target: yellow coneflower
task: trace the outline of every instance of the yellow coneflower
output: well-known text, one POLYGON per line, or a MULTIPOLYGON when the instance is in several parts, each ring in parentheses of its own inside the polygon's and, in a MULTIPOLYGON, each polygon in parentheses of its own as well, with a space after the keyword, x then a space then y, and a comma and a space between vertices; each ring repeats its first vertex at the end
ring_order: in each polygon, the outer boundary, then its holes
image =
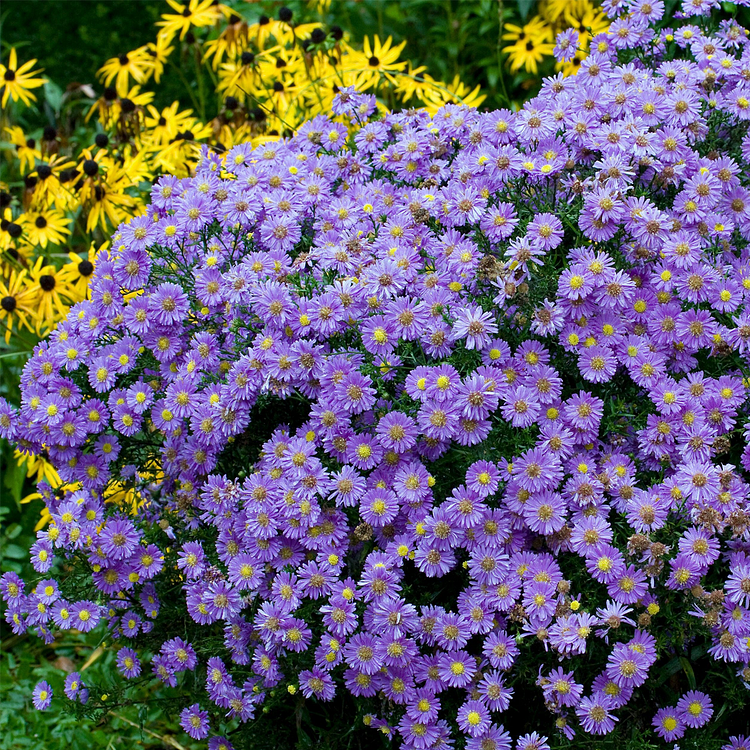
POLYGON ((140 116, 144 108, 154 100, 154 92, 141 91, 140 86, 135 85, 128 91, 124 97, 118 96, 115 90, 105 90, 104 95, 96 100, 85 116, 86 123, 96 111, 100 122, 105 129, 113 127, 125 115, 133 115, 140 116))
POLYGON ((536 16, 522 27, 512 24, 505 24, 506 31, 502 35, 502 40, 512 42, 512 44, 504 46, 503 50, 508 56, 511 70, 515 72, 523 68, 529 73, 536 74, 538 70, 538 65, 544 57, 552 54, 554 47, 552 40, 552 31, 542 18, 536 16))
POLYGON ((479 107, 487 96, 480 93, 482 88, 478 85, 472 90, 460 80, 460 76, 456 75, 450 84, 441 84, 426 74, 425 78, 428 85, 422 89, 420 97, 425 104, 428 111, 433 114, 441 107, 450 102, 462 104, 471 107, 479 107))
POLYGON ((432 84, 427 80, 430 76, 425 76, 426 66, 413 67, 411 62, 407 60, 399 74, 398 82, 394 90, 394 92, 404 104, 409 101, 415 96, 421 98, 426 89, 430 89, 432 84))
POLYGON ((238 59, 243 52, 248 49, 250 42, 250 28, 246 21, 238 16, 230 9, 230 15, 227 26, 219 35, 217 39, 207 41, 204 45, 203 62, 211 60, 212 67, 217 71, 225 56, 231 59, 238 59))
POLYGON ((192 110, 179 111, 179 102, 175 101, 160 111, 150 104, 147 109, 148 113, 144 119, 145 131, 142 141, 152 146, 167 144, 176 137, 177 133, 188 129, 190 121, 192 110))
POLYGON ((542 0, 538 6, 537 11, 542 18, 550 24, 554 24, 558 25, 565 11, 570 10, 575 14, 579 14, 579 6, 590 6, 589 0, 542 0))
POLYGON ((68 209, 74 199, 69 188, 63 185, 63 180, 69 181, 71 177, 71 168, 75 166, 75 162, 64 156, 53 154, 45 161, 36 165, 36 169, 32 173, 37 179, 30 205, 35 209, 46 206, 51 202, 61 209, 68 209))
POLYGON ((36 97, 30 90, 41 86, 48 80, 37 76, 43 71, 39 70, 35 71, 31 70, 36 63, 36 59, 29 60, 19 67, 15 48, 11 48, 7 67, 0 63, 0 79, 2 79, 3 92, 0 104, 3 108, 7 105, 8 100, 21 101, 28 106, 36 97))
POLYGON ((565 27, 575 29, 579 34, 580 42, 581 46, 587 46, 589 40, 601 33, 605 33, 609 27, 609 20, 600 8, 596 8, 588 3, 586 3, 577 8, 573 7, 565 11, 564 15, 565 27))
POLYGON ((404 64, 399 62, 400 55, 406 44, 405 41, 393 47, 390 35, 382 44, 376 33, 371 46, 369 37, 365 36, 363 43, 363 51, 359 52, 346 45, 348 54, 346 60, 345 69, 357 68, 359 73, 356 84, 359 89, 364 91, 377 84, 382 74, 392 85, 397 85, 397 79, 392 74, 404 64))
POLYGON ((86 226, 86 231, 90 232, 98 225, 105 231, 114 227, 136 214, 137 201, 123 191, 132 186, 129 181, 125 181, 120 177, 121 170, 113 171, 106 181, 102 180, 97 184, 92 186, 86 197, 82 202, 82 207, 88 211, 86 226))
POLYGON ((169 56, 175 47, 170 46, 170 42, 169 38, 157 36, 156 42, 150 42, 141 48, 152 60, 152 64, 149 70, 149 75, 152 74, 157 85, 160 81, 164 68, 169 56))
POLYGON ((142 47, 128 53, 124 53, 106 61, 97 73, 105 86, 109 86, 114 79, 116 92, 122 97, 126 96, 129 88, 129 79, 131 78, 138 84, 142 84, 147 80, 149 71, 153 66, 153 59, 142 47))
POLYGON ((220 65, 218 73, 217 93, 226 96, 233 96, 243 103, 257 89, 262 87, 262 74, 269 75, 266 67, 262 73, 259 65, 273 53, 270 49, 257 54, 247 51, 243 52, 237 59, 228 61, 220 65))
POLYGON ((11 127, 6 127, 5 130, 8 133, 10 142, 16 147, 15 151, 19 159, 19 170, 22 175, 34 168, 37 159, 41 159, 41 152, 37 148, 33 139, 27 139, 23 132, 22 128, 16 126, 11 127))
POLYGON ((29 271, 29 275, 33 283, 33 288, 36 293, 36 331, 38 335, 49 331, 62 319, 67 315, 68 307, 78 298, 71 286, 60 278, 58 269, 51 265, 45 265, 44 257, 39 257, 29 271))
POLYGON ((248 31, 248 35, 250 39, 255 45, 258 50, 262 50, 266 48, 267 41, 272 38, 283 45, 290 44, 293 40, 291 29, 288 25, 272 18, 267 18, 265 23, 257 23, 249 26, 248 31))
POLYGON ((25 269, 19 270, 11 269, 8 276, 4 279, 0 276, 0 320, 4 327, 4 336, 6 343, 9 343, 13 330, 24 328, 33 332, 36 328, 36 292, 31 284, 25 269))
MULTIPOLYGON (((98 225, 105 231, 110 227, 114 227, 134 214, 137 203, 133 196, 127 194, 126 191, 134 186, 135 182, 128 173, 128 166, 116 162, 103 150, 99 150, 94 156, 89 149, 84 149, 81 154, 82 160, 77 171, 82 174, 83 182, 78 191, 78 199, 83 210, 88 212, 86 231, 90 231, 98 225)), ((144 157, 138 155, 139 160, 144 157)))
POLYGON ((69 221, 62 212, 52 209, 40 211, 33 211, 26 214, 19 221, 25 228, 27 240, 32 244, 46 249, 48 244, 61 245, 65 240, 65 236, 71 233, 68 227, 69 221))
POLYGON ((108 247, 109 243, 105 243, 97 249, 93 241, 85 254, 70 252, 68 256, 70 262, 62 266, 59 273, 59 278, 70 287, 78 298, 83 299, 87 297, 89 284, 95 270, 97 255, 108 247))
POLYGON ((184 120, 185 129, 179 132, 169 143, 162 145, 148 146, 148 155, 153 165, 164 172, 174 174, 185 177, 196 163, 200 153, 201 141, 208 139, 212 133, 212 127, 208 124, 203 124, 191 117, 184 120))
POLYGON ((162 28, 158 35, 170 42, 178 32, 180 41, 184 39, 191 26, 198 28, 210 26, 217 22, 221 16, 221 10, 210 0, 192 0, 186 5, 179 3, 174 0, 167 0, 168 5, 177 12, 173 14, 162 14, 162 20, 156 23, 162 28))

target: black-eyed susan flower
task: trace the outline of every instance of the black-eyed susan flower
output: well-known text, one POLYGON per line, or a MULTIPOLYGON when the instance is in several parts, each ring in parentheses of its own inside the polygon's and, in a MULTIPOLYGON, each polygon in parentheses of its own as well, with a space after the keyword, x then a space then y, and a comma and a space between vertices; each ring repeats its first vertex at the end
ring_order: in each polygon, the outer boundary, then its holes
POLYGON ((37 159, 41 159, 41 152, 36 146, 35 139, 30 139, 25 136, 21 127, 15 126, 5 128, 5 132, 9 134, 9 142, 15 146, 15 151, 18 156, 20 174, 23 175, 33 169, 37 159))
POLYGON ((72 287, 60 277, 60 272, 55 266, 46 264, 45 258, 39 257, 29 271, 29 276, 32 282, 32 288, 36 295, 36 308, 35 325, 38 336, 50 330, 62 319, 67 315, 68 308, 72 302, 76 301, 77 297, 72 287))
POLYGON ((68 171, 75 166, 75 162, 62 155, 54 154, 41 163, 37 163, 36 168, 31 174, 37 178, 31 202, 31 208, 37 208, 54 203, 57 207, 63 209, 71 206, 71 193, 69 187, 63 186, 68 171))
POLYGON ((70 221, 62 212, 52 209, 37 211, 32 211, 25 214, 22 220, 26 237, 29 243, 46 249, 48 244, 59 245, 65 241, 65 237, 71 233, 68 227, 70 221))
POLYGON ((217 70, 226 56, 231 59, 236 59, 250 46, 250 28, 246 21, 238 16, 232 11, 228 9, 230 13, 227 26, 216 39, 207 41, 204 46, 203 62, 211 60, 212 67, 217 70))
POLYGON ((390 36, 382 43, 376 33, 372 43, 366 35, 363 41, 363 52, 356 51, 347 45, 349 54, 344 68, 353 66, 357 68, 359 73, 356 85, 359 90, 367 90, 377 84, 381 75, 393 84, 397 84, 396 78, 393 74, 403 65, 398 61, 406 41, 394 46, 390 36))
POLYGON ((127 96, 131 77, 135 83, 142 84, 147 80, 149 72, 153 65, 154 58, 141 47, 128 53, 123 53, 106 61, 104 65, 99 69, 98 75, 107 87, 114 81, 116 90, 121 97, 127 96))
POLYGON ((539 16, 535 17, 522 27, 509 23, 504 26, 505 31, 502 35, 502 39, 512 43, 503 47, 503 51, 508 55, 508 61, 513 72, 524 68, 528 73, 537 74, 539 64, 546 56, 550 56, 554 49, 551 27, 539 16))
POLYGON ((197 162, 201 146, 200 142, 209 138, 213 132, 210 125, 202 123, 191 116, 183 121, 185 129, 178 132, 170 142, 164 145, 147 146, 152 164, 162 171, 180 176, 186 176, 190 170, 191 166, 197 162))
POLYGON ((108 242, 97 248, 93 241, 87 253, 76 253, 71 251, 68 256, 70 262, 63 265, 60 271, 60 279, 71 287, 77 298, 82 299, 86 298, 88 294, 88 286, 96 267, 97 255, 109 246, 108 242))
POLYGON ((6 343, 9 343, 14 330, 25 329, 33 332, 36 328, 36 292, 31 283, 26 270, 10 269, 5 278, 0 277, 0 321, 4 328, 4 336, 6 343))
POLYGON ((425 104, 428 111, 433 114, 441 107, 448 103, 456 103, 477 108, 487 97, 481 93, 481 88, 478 84, 473 90, 460 80, 460 76, 456 75, 450 84, 444 84, 425 74, 425 85, 420 90, 420 97, 425 104))
POLYGON ((139 85, 135 85, 122 97, 118 96, 116 89, 107 86, 102 96, 97 99, 87 113, 85 119, 86 123, 96 113, 102 126, 107 129, 120 125, 121 126, 126 118, 139 118, 142 114, 144 108, 154 100, 154 92, 142 91, 139 85))
MULTIPOLYGON (((14 457, 19 467, 25 468, 27 477, 34 480, 35 484, 45 481, 52 487, 57 488, 64 484, 63 483, 58 473, 50 461, 43 456, 35 454, 29 454, 16 450, 14 453, 14 457)), ((51 517, 49 513, 45 515, 43 512, 42 518, 35 528, 35 530, 42 528, 51 517), (45 523, 40 522, 46 518, 45 523)), ((29 502, 34 499, 39 499, 43 496, 37 493, 34 493, 24 498, 21 502, 29 502)))
POLYGON ((1 102, 3 109, 7 104, 9 99, 13 101, 21 101, 28 106, 31 102, 36 100, 36 96, 30 90, 41 86, 48 80, 39 76, 41 70, 32 71, 37 59, 31 59, 19 67, 15 48, 11 48, 7 66, 0 64, 0 78, 3 90, 1 102))
POLYGON ((187 110, 179 113, 179 102, 175 101, 160 111, 152 105, 147 106, 147 113, 144 120, 145 131, 143 136, 145 141, 152 145, 165 145, 175 138, 178 132, 185 129, 192 110, 187 110))
POLYGON ((147 55, 151 57, 152 64, 148 72, 153 75, 154 81, 158 84, 160 81, 167 61, 174 48, 170 44, 170 40, 163 36, 157 36, 156 41, 148 43, 142 48, 147 55))
POLYGON ((157 26, 163 27, 159 33, 162 38, 171 41, 179 32, 179 38, 181 42, 191 27, 201 28, 210 26, 220 20, 221 12, 212 0, 192 0, 187 4, 182 4, 172 0, 166 0, 170 7, 175 10, 174 14, 163 14, 157 26))

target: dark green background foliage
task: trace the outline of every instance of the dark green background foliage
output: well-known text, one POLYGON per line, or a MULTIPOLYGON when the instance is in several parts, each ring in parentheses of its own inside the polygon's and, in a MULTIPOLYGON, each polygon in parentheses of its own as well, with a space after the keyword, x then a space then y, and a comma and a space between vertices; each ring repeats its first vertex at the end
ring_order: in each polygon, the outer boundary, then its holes
POLYGON ((128 51, 152 40, 156 31, 153 25, 168 6, 164 3, 150 0, 2 0, 2 42, 4 47, 14 46, 19 50, 19 59, 36 58, 45 69, 45 74, 63 88, 70 83, 94 83, 96 71, 106 59, 128 51))

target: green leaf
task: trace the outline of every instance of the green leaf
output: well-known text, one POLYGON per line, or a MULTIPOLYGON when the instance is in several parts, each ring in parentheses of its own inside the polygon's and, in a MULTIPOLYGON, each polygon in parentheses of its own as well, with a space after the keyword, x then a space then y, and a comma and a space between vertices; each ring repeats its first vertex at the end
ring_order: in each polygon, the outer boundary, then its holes
POLYGON ((697 690, 697 684, 694 671, 692 666, 689 660, 685 657, 680 657, 680 663, 682 668, 685 673, 691 690, 697 690))
POLYGON ((11 457, 5 464, 4 471, 3 485, 8 490, 16 505, 19 505, 22 495, 26 472, 24 467, 18 465, 16 461, 11 457))
POLYGON ((44 95, 46 101, 55 114, 59 114, 62 104, 63 90, 58 85, 51 81, 47 81, 44 85, 44 95))
POLYGON ((25 549, 15 544, 8 544, 3 550, 3 556, 7 558, 18 560, 24 559, 28 553, 25 549))

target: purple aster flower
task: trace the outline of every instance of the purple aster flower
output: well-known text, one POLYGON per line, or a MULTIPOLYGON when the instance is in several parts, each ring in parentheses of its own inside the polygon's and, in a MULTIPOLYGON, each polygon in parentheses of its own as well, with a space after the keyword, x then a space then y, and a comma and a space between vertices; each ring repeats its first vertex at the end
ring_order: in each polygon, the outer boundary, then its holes
POLYGON ((82 702, 80 703, 85 704, 88 699, 88 691, 85 685, 81 679, 80 673, 76 672, 72 672, 66 677, 64 685, 64 693, 69 700, 82 702))
POLYGON ((94 603, 89 601, 79 601, 70 606, 70 612, 71 626, 84 633, 93 630, 98 624, 101 616, 100 611, 100 607, 94 603))
POLYGON ((44 711, 50 706, 53 695, 53 690, 47 681, 40 681, 35 687, 32 694, 33 704, 37 710, 44 711))
POLYGON ((592 696, 582 698, 579 704, 576 708, 576 713, 581 723, 583 730, 591 734, 600 735, 607 734, 612 731, 618 718, 611 714, 612 706, 611 699, 607 696, 600 693, 592 696))
POLYGON ((709 696, 699 691, 689 691, 681 697, 676 706, 676 710, 680 718, 686 726, 693 728, 699 728, 706 724, 710 719, 713 714, 713 707, 709 696))
POLYGON ((476 670, 476 661, 466 653, 462 651, 454 651, 440 656, 439 669, 439 675, 441 680, 450 687, 463 687, 469 684, 476 670))
POLYGON ((491 336, 497 333, 498 328, 491 313, 482 310, 479 306, 472 308, 465 308, 460 311, 453 326, 453 335, 455 340, 465 339, 467 349, 471 350, 484 348, 489 342, 491 336))
POLYGON ((544 680, 543 688, 545 700, 556 703, 562 706, 573 707, 577 705, 582 695, 583 686, 575 682, 573 672, 566 672, 561 668, 557 668, 548 674, 544 680))
POLYGON ((180 725, 191 738, 198 740, 205 739, 208 735, 210 730, 209 723, 208 712, 200 708, 199 704, 195 703, 181 711, 180 716, 180 725))
POLYGON ((304 695, 308 698, 315 697, 324 701, 330 701, 333 697, 335 693, 335 686, 329 672, 328 672, 315 667, 311 670, 304 670, 299 673, 299 677, 300 687, 304 695))
POLYGON ((132 649, 124 647, 118 651, 117 658, 117 666, 119 670, 126 678, 131 679, 138 677, 141 672, 141 663, 136 652, 132 649))
POLYGON ((685 726, 679 713, 674 707, 667 707, 659 709, 653 718, 652 723, 657 734, 666 741, 669 742, 679 739, 684 735, 685 730, 685 726))
POLYGON ((491 716, 489 711, 485 705, 481 702, 476 700, 469 700, 458 709, 457 720, 460 729, 471 737, 477 737, 484 733, 489 727, 491 722, 491 716))

